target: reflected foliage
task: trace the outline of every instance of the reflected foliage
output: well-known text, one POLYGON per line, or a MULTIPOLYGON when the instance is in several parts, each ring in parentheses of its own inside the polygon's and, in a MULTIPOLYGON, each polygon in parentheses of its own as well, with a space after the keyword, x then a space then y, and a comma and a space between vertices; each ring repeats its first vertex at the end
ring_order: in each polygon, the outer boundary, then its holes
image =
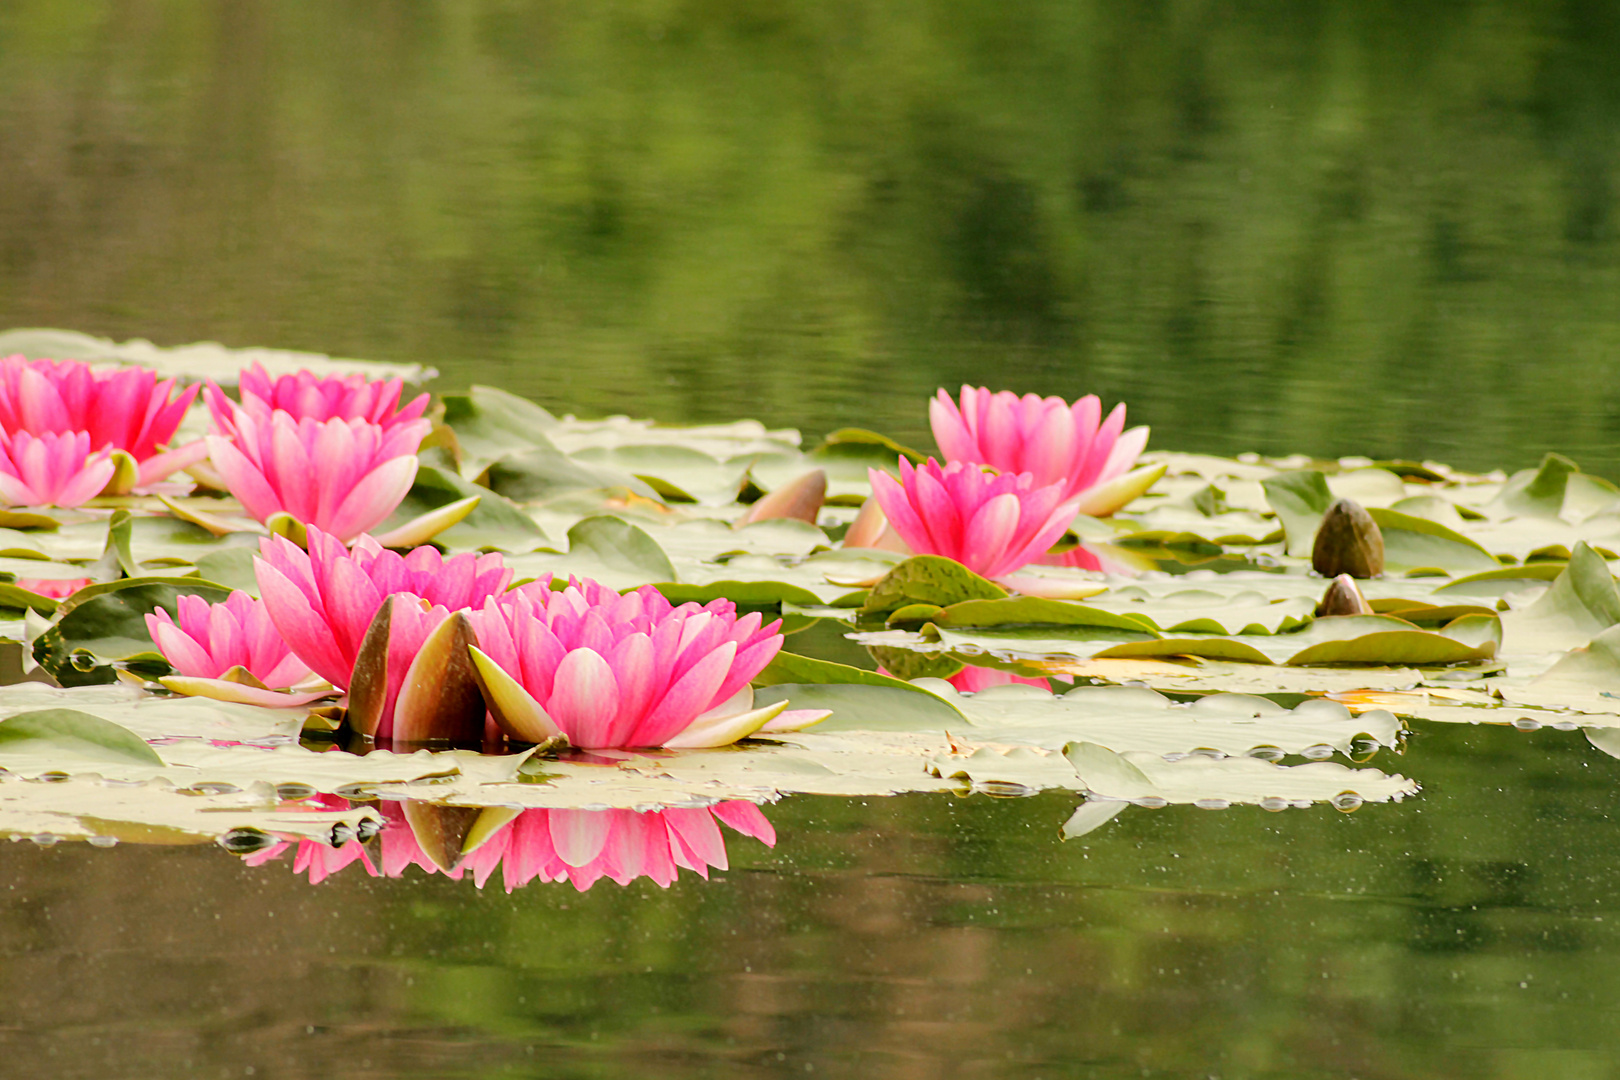
POLYGON ((1620 233, 1615 220, 1620 12, 1590 2, 1252 3, 1203 8, 1150 2, 694 3, 579 8, 538 0, 298 6, 18 1, 0 11, 0 139, 27 148, 0 174, 0 325, 64 325, 173 343, 206 337, 437 364, 459 385, 472 373, 564 409, 701 420, 751 413, 825 432, 855 414, 913 444, 926 438, 912 400, 994 371, 1021 389, 1130 400, 1164 445, 1446 459, 1464 466, 1528 465, 1555 442, 1601 474, 1619 468, 1620 390, 1607 371, 1620 326, 1620 233))

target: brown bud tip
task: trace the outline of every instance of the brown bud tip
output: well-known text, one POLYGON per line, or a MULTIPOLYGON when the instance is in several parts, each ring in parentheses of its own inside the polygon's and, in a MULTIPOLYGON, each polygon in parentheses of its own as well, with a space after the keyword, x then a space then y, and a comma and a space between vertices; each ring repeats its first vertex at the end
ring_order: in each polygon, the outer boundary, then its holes
POLYGON ((760 521, 774 519, 796 519, 815 524, 825 500, 827 487, 826 473, 820 469, 814 469, 779 487, 756 501, 736 523, 738 527, 760 521))
POLYGON ((1318 528, 1312 552, 1312 567, 1326 578, 1347 575, 1353 578, 1366 579, 1382 574, 1384 566, 1384 542, 1378 526, 1360 505, 1348 499, 1339 499, 1329 507, 1318 528))
POLYGON ((1340 574, 1331 581, 1316 609, 1316 616, 1367 615, 1375 613, 1349 574, 1340 574))

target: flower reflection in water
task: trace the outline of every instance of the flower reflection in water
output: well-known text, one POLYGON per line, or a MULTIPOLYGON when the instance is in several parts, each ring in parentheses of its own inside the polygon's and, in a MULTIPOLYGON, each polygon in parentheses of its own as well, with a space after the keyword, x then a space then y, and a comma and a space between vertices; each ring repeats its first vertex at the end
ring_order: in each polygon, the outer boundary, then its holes
MULTIPOLYGON (((453 807, 421 802, 381 802, 376 805, 384 820, 380 833, 368 843, 355 838, 337 847, 307 840, 297 841, 293 869, 315 883, 356 862, 371 876, 401 877, 411 865, 458 880, 468 874, 481 889, 498 867, 507 892, 534 881, 568 881, 583 892, 604 876, 622 885, 644 876, 667 888, 683 867, 707 878, 709 869, 727 870, 728 864, 720 823, 773 847, 776 833, 757 805, 744 801, 729 801, 702 808, 673 808, 654 811, 453 807)), ((245 858, 251 866, 271 861, 295 845, 283 841, 245 858)), ((330 809, 347 809, 350 802, 335 796, 318 796, 306 802, 330 809)))

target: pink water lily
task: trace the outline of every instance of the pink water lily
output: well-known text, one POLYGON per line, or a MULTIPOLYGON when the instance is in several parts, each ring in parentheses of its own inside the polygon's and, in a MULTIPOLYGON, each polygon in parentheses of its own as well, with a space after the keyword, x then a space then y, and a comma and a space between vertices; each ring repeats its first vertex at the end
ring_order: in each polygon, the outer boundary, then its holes
MULTIPOLYGON (((449 851, 431 831, 425 844, 416 832, 430 806, 384 802, 378 808, 384 818, 377 861, 358 839, 336 848, 307 839, 298 841, 293 869, 317 883, 346 866, 359 862, 369 876, 401 877, 410 866, 459 880, 469 873, 480 889, 499 867, 507 892, 530 883, 568 881, 582 893, 605 876, 623 886, 643 876, 667 888, 684 868, 707 878, 710 868, 727 870, 728 860, 720 824, 774 847, 777 834, 757 805, 731 800, 710 807, 639 812, 630 810, 532 809, 514 813, 497 807, 484 811, 475 827, 482 836, 468 852, 449 851), (484 829, 483 815, 508 817, 504 823, 484 829)), ((269 862, 293 846, 284 841, 244 858, 251 866, 269 862)), ((315 801, 327 809, 348 809, 348 801, 321 795, 315 801)))
POLYGON ((1147 426, 1124 430, 1125 404, 1118 404, 1103 420, 1099 397, 1089 394, 1070 405, 1062 399, 963 386, 959 406, 942 388, 930 404, 930 420, 934 436, 946 460, 988 464, 1007 473, 1031 473, 1037 485, 1062 484, 1062 501, 1078 499, 1082 512, 1101 515, 1112 512, 1117 497, 1099 490, 1128 473, 1144 450, 1150 432, 1147 426))
POLYGON ((222 602, 213 605, 197 595, 182 595, 177 599, 178 623, 162 608, 144 616, 149 633, 176 673, 162 680, 170 689, 181 693, 273 707, 306 704, 324 695, 322 691, 293 695, 278 693, 310 679, 310 668, 292 652, 270 619, 264 603, 237 589, 222 602))
POLYGON ((264 604, 244 591, 235 590, 221 603, 211 604, 198 595, 182 595, 177 599, 178 625, 166 610, 158 609, 144 617, 153 640, 174 668, 182 675, 216 679, 234 667, 244 668, 267 687, 285 689, 309 677, 311 669, 292 652, 272 622, 264 604))
POLYGON ((252 412, 263 420, 278 409, 298 420, 358 419, 387 428, 414 421, 423 414, 431 398, 425 392, 404 405, 399 404, 404 385, 402 379, 370 380, 361 375, 319 377, 307 370, 273 379, 257 362, 239 373, 240 406, 232 401, 211 381, 204 397, 220 432, 234 429, 234 415, 238 409, 252 412))
POLYGON ((418 468, 417 450, 431 424, 420 418, 386 427, 356 418, 298 419, 280 410, 265 414, 239 408, 223 419, 216 413, 217 432, 207 437, 209 455, 224 482, 249 515, 262 522, 283 511, 307 527, 313 525, 347 543, 386 519, 408 494, 418 468))
POLYGON ((903 457, 899 462, 899 480, 877 469, 868 470, 874 494, 894 531, 914 553, 946 556, 989 578, 1007 575, 1045 554, 1064 533, 1078 512, 1073 502, 1064 502, 1062 484, 1038 485, 1030 474, 995 474, 978 465, 954 461, 943 467, 932 459, 915 468, 903 457))
POLYGON ((26 431, 8 432, 0 429, 0 499, 8 506, 77 506, 100 494, 117 471, 109 449, 92 450, 91 436, 83 431, 59 433, 51 432, 36 436, 26 431))
POLYGON ((59 600, 67 598, 79 590, 91 584, 91 579, 81 578, 59 579, 19 578, 14 582, 18 587, 45 597, 59 600))
POLYGON ((139 466, 135 483, 142 486, 157 482, 177 470, 202 460, 208 452, 201 440, 165 451, 198 390, 196 386, 186 388, 171 400, 175 380, 158 380, 154 371, 133 367, 99 371, 80 361, 28 360, 19 354, 0 360, 0 428, 8 433, 27 432, 36 435, 86 432, 91 450, 113 449, 129 453, 139 466))
POLYGON ((476 607, 505 592, 513 573, 498 554, 476 555, 467 552, 446 559, 432 547, 418 547, 405 556, 382 548, 368 537, 362 537, 351 550, 339 539, 314 526, 307 531, 308 551, 279 536, 262 540, 255 571, 266 611, 292 651, 322 678, 346 688, 362 642, 386 597, 401 593, 448 612, 476 607))
POLYGON ((536 743, 561 734, 578 748, 723 746, 762 730, 793 730, 825 717, 826 712, 785 712, 785 701, 755 710, 750 683, 781 649, 780 621, 765 625, 757 612, 738 618, 733 603, 723 599, 674 607, 650 585, 624 595, 588 579, 556 592, 538 583, 488 602, 470 617, 479 644, 473 653, 493 718, 512 739, 536 743))

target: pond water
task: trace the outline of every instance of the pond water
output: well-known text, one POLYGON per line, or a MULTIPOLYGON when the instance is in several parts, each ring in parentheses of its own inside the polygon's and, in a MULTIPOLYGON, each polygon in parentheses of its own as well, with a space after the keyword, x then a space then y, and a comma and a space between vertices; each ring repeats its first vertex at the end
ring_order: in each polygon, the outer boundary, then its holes
MULTIPOLYGON (((848 2, 536 3, 508 0, 290 5, 243 2, 12 0, 0 12, 0 326, 58 326, 169 345, 204 339, 435 365, 446 389, 484 381, 585 416, 621 412, 672 422, 754 417, 819 433, 854 424, 926 445, 925 395, 963 380, 1126 402, 1162 448, 1444 459, 1462 467, 1518 469, 1557 449, 1597 473, 1620 474, 1620 218, 1617 214, 1620 7, 1591 3, 848 2)), ((1369 763, 1420 782, 1416 798, 1358 809, 1132 808, 1082 838, 1061 840, 1075 795, 787 799, 766 808, 776 844, 727 833, 728 869, 657 884, 475 883, 423 872, 374 879, 354 864, 313 885, 287 855, 253 867, 213 846, 0 843, 0 1047, 9 1077, 261 1076, 1542 1077, 1620 1075, 1612 954, 1620 924, 1620 764, 1576 733, 1430 724, 1369 763)))
POLYGON ((1059 841, 1074 796, 786 800, 765 810, 778 832, 774 848, 732 835, 729 870, 658 886, 534 884, 511 892, 411 871, 399 880, 369 878, 354 865, 313 886, 283 859, 252 868, 213 847, 0 844, 7 1075, 22 1077, 726 1076, 1173 1077, 1572 1077, 1613 1075, 1620 1055, 1612 1014, 1620 930, 1620 765, 1572 734, 1444 726, 1422 730, 1396 764, 1425 784, 1417 800, 1341 813, 1325 805, 1270 813, 1257 807, 1131 809, 1087 837, 1059 841))

